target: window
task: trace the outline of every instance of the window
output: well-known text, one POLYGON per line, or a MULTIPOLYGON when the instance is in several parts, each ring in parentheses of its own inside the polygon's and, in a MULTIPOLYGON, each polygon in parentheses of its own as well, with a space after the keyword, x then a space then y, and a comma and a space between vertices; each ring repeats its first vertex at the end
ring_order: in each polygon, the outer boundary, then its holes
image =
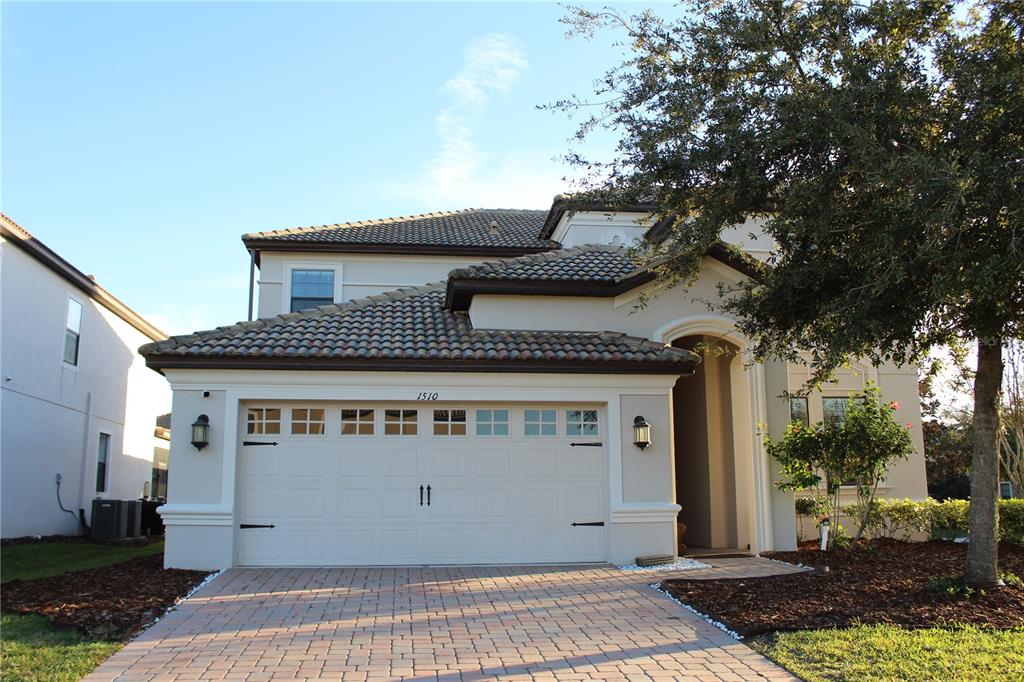
POLYGON ((524 434, 527 436, 557 436, 556 414, 555 410, 529 410, 524 410, 524 434))
POLYGON ((290 310, 294 312, 323 305, 328 305, 334 302, 334 270, 291 270, 291 303, 290 310))
POLYGON ((249 408, 247 415, 247 434, 281 434, 281 410, 278 408, 249 408))
POLYGON ((790 397, 790 422, 799 422, 806 426, 810 424, 808 408, 808 399, 805 397, 790 397))
POLYGON ((169 451, 165 448, 155 447, 152 469, 150 496, 151 498, 166 499, 169 451))
POLYGON ((433 411, 433 417, 434 421, 433 430, 433 435, 452 436, 463 436, 467 434, 466 425, 466 410, 456 409, 441 409, 433 411))
POLYGON ((325 432, 325 410, 321 408, 295 408, 291 410, 291 433, 294 435, 323 435, 325 432))
POLYGON ((571 436, 598 436, 598 410, 566 410, 566 435, 571 436))
POLYGON ((509 425, 509 409, 487 409, 487 410, 476 410, 476 436, 508 436, 510 432, 509 425))
POLYGON ((96 492, 101 493, 105 492, 107 487, 107 480, 110 444, 111 435, 106 433, 100 433, 99 438, 97 454, 96 483, 96 492))
POLYGON ((374 409, 343 409, 341 412, 342 423, 341 430, 342 435, 374 435, 374 409))
POLYGON ((849 401, 849 397, 823 397, 822 401, 824 421, 835 426, 842 426, 844 422, 849 401))
POLYGON ((385 435, 417 435, 417 409, 389 409, 384 412, 385 417, 384 424, 384 431, 385 435))
POLYGON ((69 297, 67 307, 63 357, 64 362, 70 365, 77 366, 78 364, 82 314, 83 311, 82 304, 69 297))

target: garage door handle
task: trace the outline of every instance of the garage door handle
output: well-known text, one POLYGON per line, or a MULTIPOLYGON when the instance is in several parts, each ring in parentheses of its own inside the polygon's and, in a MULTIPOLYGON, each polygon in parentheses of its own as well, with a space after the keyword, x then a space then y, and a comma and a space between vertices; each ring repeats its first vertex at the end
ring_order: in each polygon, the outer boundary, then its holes
POLYGON ((420 497, 419 502, 420 506, 423 506, 424 502, 423 501, 424 490, 424 486, 420 484, 419 491, 419 495, 420 497))
POLYGON ((427 496, 427 506, 430 506, 431 502, 431 486, 428 484, 426 488, 427 496))

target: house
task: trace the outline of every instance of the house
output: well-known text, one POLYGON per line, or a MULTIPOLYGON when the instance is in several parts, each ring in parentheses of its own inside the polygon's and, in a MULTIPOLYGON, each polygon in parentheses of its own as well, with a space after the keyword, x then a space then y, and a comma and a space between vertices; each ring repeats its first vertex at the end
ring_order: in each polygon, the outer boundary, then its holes
MULTIPOLYGON (((167 528, 166 564, 173 567, 211 569, 231 566, 630 562, 639 555, 677 552, 680 532, 686 545, 753 552, 795 546, 794 498, 772 484, 780 475, 761 445, 758 424, 778 436, 791 418, 819 420, 839 414, 849 391, 875 380, 887 396, 902 403, 919 451, 893 467, 883 493, 918 498, 926 496, 915 368, 858 366, 807 399, 779 398, 804 383, 805 369, 780 362, 748 364, 748 344, 730 318, 707 311, 719 285, 752 276, 751 260, 722 245, 710 250, 692 287, 667 291, 629 260, 623 248, 650 230, 650 206, 613 211, 599 205, 573 211, 559 198, 548 211, 470 210, 248 234, 242 239, 258 269, 258 319, 149 344, 140 349, 149 366, 167 376, 174 392, 168 503, 160 509, 167 528)), ((740 228, 727 236, 754 257, 766 257, 770 244, 740 228)))
POLYGON ((2 538, 81 533, 82 523, 89 523, 93 498, 139 499, 152 475, 155 418, 170 406, 171 392, 165 379, 149 370, 135 350, 143 343, 165 340, 167 336, 8 217, 0 214, 0 484, 2 488, 2 538))

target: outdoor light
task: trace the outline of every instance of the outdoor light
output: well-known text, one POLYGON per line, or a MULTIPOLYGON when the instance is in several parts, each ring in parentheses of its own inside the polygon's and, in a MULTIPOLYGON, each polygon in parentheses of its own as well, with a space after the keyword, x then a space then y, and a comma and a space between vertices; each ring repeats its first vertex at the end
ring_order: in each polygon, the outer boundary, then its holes
POLYGON ((201 413, 191 425, 192 433, 191 444, 201 451, 206 446, 209 444, 209 419, 207 415, 201 413))
POLYGON ((633 426, 634 440, 634 445, 641 450, 646 449, 651 443, 651 425, 646 421, 644 417, 639 415, 635 417, 633 426))

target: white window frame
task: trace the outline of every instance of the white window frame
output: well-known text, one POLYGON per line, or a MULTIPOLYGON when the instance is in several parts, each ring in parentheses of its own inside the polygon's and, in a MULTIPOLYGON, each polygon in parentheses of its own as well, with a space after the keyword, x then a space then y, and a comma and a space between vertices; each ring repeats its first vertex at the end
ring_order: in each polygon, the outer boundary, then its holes
POLYGON ((465 408, 455 407, 447 408, 436 408, 432 410, 432 422, 431 435, 441 437, 448 437, 459 438, 466 437, 469 432, 469 410, 465 408), (463 419, 457 422, 454 418, 454 412, 463 412, 463 419), (460 424, 462 428, 462 433, 453 433, 460 424), (443 427, 445 433, 438 433, 438 427, 443 427), (438 419, 440 413, 445 413, 444 419, 438 419))
POLYGON ((76 372, 81 362, 82 340, 82 328, 84 323, 85 311, 85 303, 69 293, 66 298, 65 310, 65 314, 62 319, 61 328, 61 362, 64 367, 76 372), (78 305, 80 310, 79 327, 77 334, 77 343, 75 363, 71 363, 67 362, 64 356, 67 333, 71 331, 67 324, 67 319, 70 307, 72 302, 78 305))
POLYGON ((296 407, 289 407, 289 426, 288 435, 304 437, 325 437, 327 430, 327 417, 328 411, 325 406, 300 406, 296 407), (305 411, 306 415, 305 419, 296 419, 295 413, 300 410, 305 411), (320 410, 322 418, 318 420, 313 419, 312 410, 320 410), (295 426, 300 424, 305 426, 306 432, 295 432, 295 426), (316 425, 320 425, 320 430, 318 433, 310 430, 316 425))
POLYGON ((339 432, 342 438, 365 437, 372 437, 376 435, 376 419, 377 409, 374 407, 363 407, 350 406, 341 408, 340 417, 341 415, 339 432), (355 412, 356 420, 346 420, 344 414, 347 410, 355 412), (346 425, 351 425, 355 426, 355 433, 345 433, 344 429, 346 425), (370 433, 361 433, 360 426, 370 425, 370 433), (363 419, 362 412, 370 412, 368 419, 363 419))
POLYGON ((382 435, 386 437, 416 437, 420 435, 419 424, 420 411, 418 408, 404 407, 391 407, 383 409, 383 422, 382 435), (393 412, 395 411, 399 412, 399 421, 388 421, 388 412, 393 412), (388 424, 398 424, 399 428, 398 433, 388 433, 388 424), (413 419, 407 422, 405 418, 407 412, 413 412, 413 419), (413 427, 413 432, 406 432, 409 426, 413 427))
POLYGON ((559 433, 558 414, 559 410, 555 408, 524 408, 522 412, 523 422, 523 436, 527 438, 557 438, 559 433), (528 426, 532 424, 538 424, 538 434, 527 434, 528 426), (527 416, 529 412, 538 412, 538 420, 530 420, 527 416), (543 418, 547 412, 554 413, 554 421, 547 421, 543 418), (544 427, 549 425, 553 426, 553 430, 549 433, 544 433, 544 427))
POLYGON ((95 493, 98 495, 107 495, 110 485, 110 476, 112 460, 113 444, 113 436, 112 432, 100 429, 97 433, 97 437, 96 441, 97 445, 95 467, 94 471, 95 477, 95 493), (103 488, 99 490, 99 471, 101 448, 103 441, 105 436, 107 448, 104 464, 103 488))
POLYGON ((284 408, 276 406, 246 406, 246 424, 245 431, 246 435, 280 435, 284 434, 284 408), (262 430, 249 430, 250 423, 249 416, 254 411, 260 411, 263 417, 252 421, 252 425, 262 427, 262 430), (265 414, 269 410, 279 410, 279 416, 277 420, 268 419, 265 414), (275 432, 268 432, 265 425, 269 423, 276 423, 279 429, 275 432))
POLYGON ((284 273, 282 285, 283 298, 281 304, 281 313, 289 313, 291 309, 291 301, 292 271, 297 270, 329 270, 334 272, 334 303, 344 302, 342 296, 343 290, 343 265, 337 262, 329 261, 289 261, 284 264, 284 273))
POLYGON ((600 411, 595 408, 567 408, 564 410, 565 428, 565 435, 568 437, 599 437, 601 433, 600 418, 600 411), (588 412, 594 412, 595 421, 591 422, 586 420, 584 414, 588 412), (577 412, 581 415, 579 421, 570 421, 570 413, 577 412), (594 424, 594 433, 585 433, 585 425, 594 424), (579 427, 579 433, 570 433, 570 429, 575 426, 579 427))
POLYGON ((475 437, 486 438, 507 438, 511 437, 512 429, 512 409, 499 407, 497 408, 477 408, 474 412, 474 433, 475 437), (505 425, 506 434, 498 434, 494 433, 494 428, 499 425, 505 425), (480 425, 486 425, 490 427, 491 433, 487 434, 480 434, 480 425), (498 420, 494 418, 494 412, 505 412, 505 420, 498 420), (482 421, 480 418, 480 412, 487 412, 491 415, 490 419, 482 421))

